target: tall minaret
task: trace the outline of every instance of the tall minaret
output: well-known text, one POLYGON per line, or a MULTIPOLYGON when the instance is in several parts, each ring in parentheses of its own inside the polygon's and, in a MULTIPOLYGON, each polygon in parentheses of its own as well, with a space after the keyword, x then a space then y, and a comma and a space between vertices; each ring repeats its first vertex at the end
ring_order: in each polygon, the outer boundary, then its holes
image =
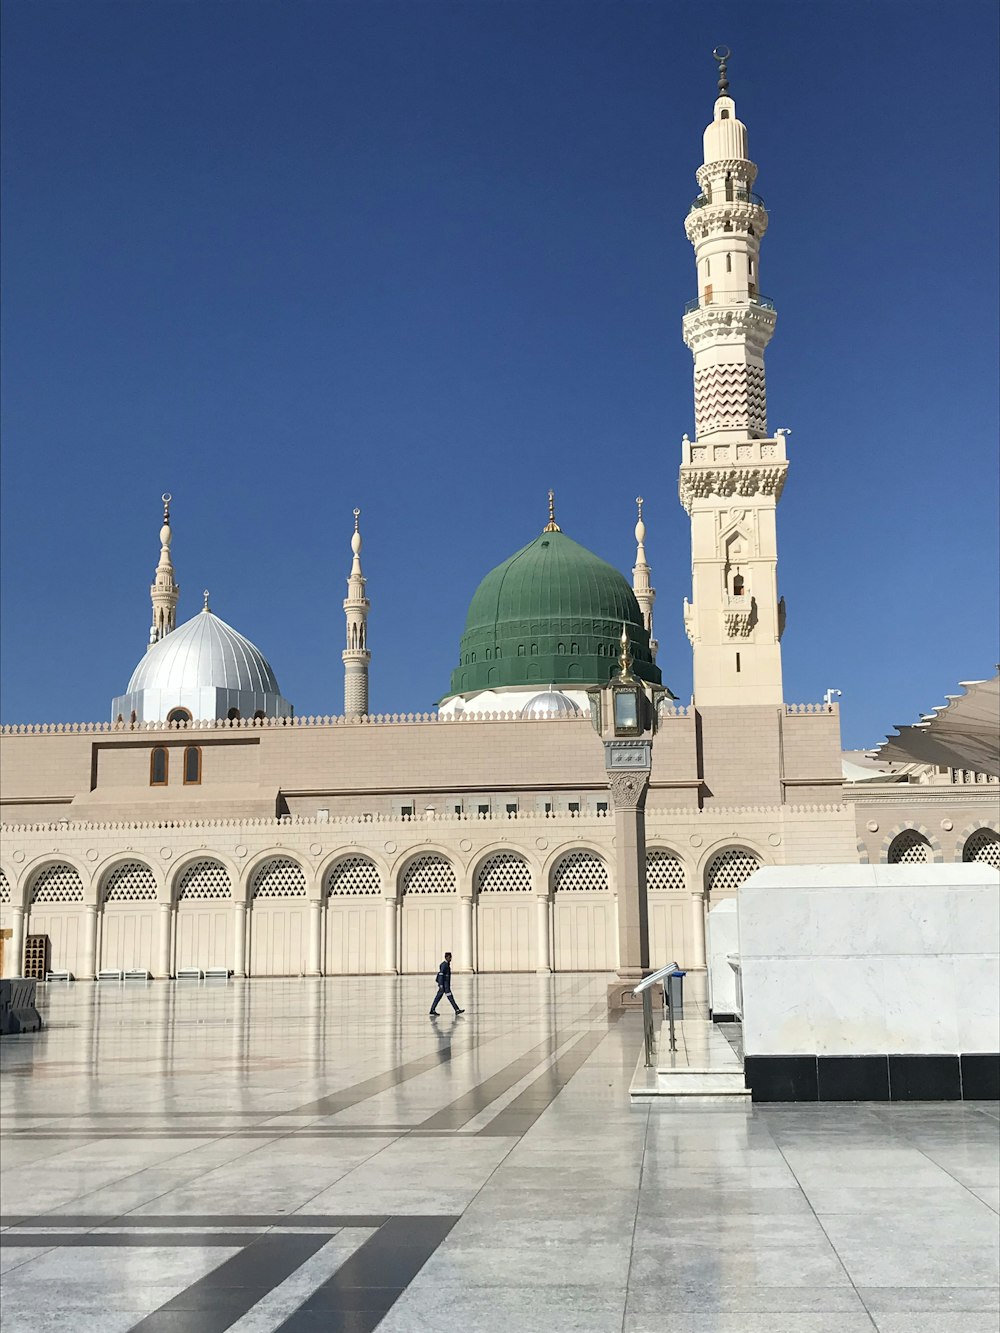
POLYGON ((637 544, 636 564, 633 568, 633 589, 642 614, 644 626, 650 637, 650 649, 653 660, 655 661, 659 645, 653 636, 653 606, 657 592, 651 585, 651 570, 646 558, 645 547, 646 528, 643 518, 643 497, 636 497, 638 516, 635 528, 635 537, 637 544))
POLYGON ((696 175, 702 192, 694 201, 684 226, 695 251, 699 295, 686 307, 682 335, 693 353, 696 440, 684 436, 679 483, 680 500, 691 517, 693 597, 684 607, 685 626, 693 647, 695 705, 720 704, 781 704, 782 698, 780 639, 784 624, 784 605, 777 593, 776 507, 787 473, 786 431, 767 436, 764 350, 775 328, 774 304, 759 292, 759 252, 768 217, 762 199, 751 191, 758 170, 748 157, 746 128, 736 117, 727 77, 728 49, 716 48, 719 81, 713 119, 704 132, 704 160, 696 175))
POLYGON ((160 532, 161 551, 153 583, 150 589, 152 605, 152 622, 149 638, 150 646, 174 630, 176 623, 176 610, 180 589, 176 581, 170 550, 172 539, 169 507, 172 497, 169 493, 163 493, 162 500, 164 505, 162 526, 160 532))
POLYGON ((348 582, 348 594, 343 603, 346 620, 346 647, 342 654, 344 665, 344 711, 346 716, 365 716, 368 712, 368 672, 371 656, 367 646, 367 621, 370 605, 365 593, 366 580, 363 575, 360 558, 362 540, 359 528, 360 509, 354 508, 354 531, 351 542, 353 557, 352 567, 348 582))

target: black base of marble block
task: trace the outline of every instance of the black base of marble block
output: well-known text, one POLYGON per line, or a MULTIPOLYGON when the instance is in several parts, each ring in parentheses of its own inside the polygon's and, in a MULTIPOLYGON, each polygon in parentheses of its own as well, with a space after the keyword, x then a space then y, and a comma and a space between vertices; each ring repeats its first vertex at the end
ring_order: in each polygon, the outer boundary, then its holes
POLYGON ((862 1055, 854 1056, 774 1055, 745 1057, 745 1082, 755 1102, 838 1101, 936 1101, 1000 1099, 1000 1054, 975 1053, 962 1055, 862 1055))
POLYGON ((961 1055, 960 1062, 963 1100, 1000 1100, 1000 1054, 983 1054, 969 1053, 961 1055))
POLYGON ((890 1101, 890 1085, 887 1056, 870 1056, 817 1057, 818 1101, 890 1101))

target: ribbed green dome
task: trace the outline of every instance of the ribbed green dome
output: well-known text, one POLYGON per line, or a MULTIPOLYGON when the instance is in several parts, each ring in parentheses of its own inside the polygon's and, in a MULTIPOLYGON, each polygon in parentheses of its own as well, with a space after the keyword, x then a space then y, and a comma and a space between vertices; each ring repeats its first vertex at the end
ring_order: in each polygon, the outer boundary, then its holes
POLYGON ((649 639, 635 595, 621 573, 561 532, 548 530, 487 574, 473 596, 461 642, 459 667, 452 673, 451 694, 532 684, 550 684, 580 688, 605 683, 616 671, 622 625, 627 625, 636 676, 659 685, 660 671, 650 658, 649 639))

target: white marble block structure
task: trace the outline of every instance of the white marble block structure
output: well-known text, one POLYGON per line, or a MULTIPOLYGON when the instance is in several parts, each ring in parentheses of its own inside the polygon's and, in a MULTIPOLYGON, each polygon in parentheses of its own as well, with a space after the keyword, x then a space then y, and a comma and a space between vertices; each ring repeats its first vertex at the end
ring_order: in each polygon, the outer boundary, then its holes
POLYGON ((756 1101, 996 1099, 1000 1082, 1000 872, 981 864, 885 866, 827 865, 765 868, 754 873, 739 889, 738 908, 746 1079, 756 1101))
POLYGON ((706 918, 706 949, 710 1011, 714 1021, 728 1021, 739 1017, 741 1009, 737 988, 736 974, 729 961, 730 956, 739 954, 737 903, 735 899, 727 899, 710 909, 706 918))

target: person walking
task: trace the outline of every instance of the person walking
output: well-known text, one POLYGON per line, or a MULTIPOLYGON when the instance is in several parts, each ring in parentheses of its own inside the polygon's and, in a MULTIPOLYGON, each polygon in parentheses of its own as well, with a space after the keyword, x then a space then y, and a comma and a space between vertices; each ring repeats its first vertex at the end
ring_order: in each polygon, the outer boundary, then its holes
POLYGON ((439 967, 436 979, 438 990, 429 1012, 431 1016, 437 1016, 437 1008, 442 996, 446 996, 457 1015, 466 1012, 458 1006, 452 994, 451 987, 451 964, 452 956, 451 952, 446 952, 443 960, 439 967))

